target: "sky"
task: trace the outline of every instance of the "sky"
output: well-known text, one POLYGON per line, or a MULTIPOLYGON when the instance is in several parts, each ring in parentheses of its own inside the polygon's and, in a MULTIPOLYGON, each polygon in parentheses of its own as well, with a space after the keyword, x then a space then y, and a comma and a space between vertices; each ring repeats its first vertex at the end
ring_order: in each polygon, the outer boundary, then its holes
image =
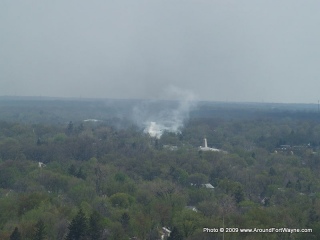
POLYGON ((41 96, 83 98, 165 99, 167 89, 173 88, 192 93, 198 100, 244 102, 317 103, 320 98, 320 1, 314 0, 303 1, 291 0, 151 0, 57 0, 53 1, 31 0, 0 0, 0 96, 41 96))

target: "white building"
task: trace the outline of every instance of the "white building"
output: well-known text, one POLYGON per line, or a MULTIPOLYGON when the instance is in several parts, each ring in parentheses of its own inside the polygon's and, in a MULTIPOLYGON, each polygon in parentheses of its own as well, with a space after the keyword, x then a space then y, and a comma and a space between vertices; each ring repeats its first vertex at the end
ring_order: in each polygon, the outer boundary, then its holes
POLYGON ((221 152, 221 150, 216 148, 211 148, 207 146, 207 140, 208 139, 204 138, 204 147, 200 146, 199 149, 201 151, 210 151, 221 152))

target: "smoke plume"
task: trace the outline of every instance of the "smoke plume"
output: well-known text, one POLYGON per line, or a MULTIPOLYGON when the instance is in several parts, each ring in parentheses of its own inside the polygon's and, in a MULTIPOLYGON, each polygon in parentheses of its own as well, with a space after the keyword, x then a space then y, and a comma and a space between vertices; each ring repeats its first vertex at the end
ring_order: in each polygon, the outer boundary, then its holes
POLYGON ((144 132, 149 134, 151 137, 160 138, 164 132, 180 133, 183 126, 186 120, 188 120, 190 111, 195 105, 195 99, 194 94, 189 91, 179 89, 175 87, 170 87, 160 96, 161 100, 154 100, 146 101, 134 108, 134 113, 135 119, 138 124, 144 128, 144 132))

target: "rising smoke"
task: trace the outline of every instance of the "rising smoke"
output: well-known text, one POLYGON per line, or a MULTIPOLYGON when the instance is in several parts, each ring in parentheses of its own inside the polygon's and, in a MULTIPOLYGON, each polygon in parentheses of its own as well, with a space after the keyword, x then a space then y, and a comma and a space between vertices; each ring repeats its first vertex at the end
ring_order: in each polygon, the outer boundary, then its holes
POLYGON ((164 132, 180 133, 183 126, 186 120, 188 120, 190 112, 195 105, 195 98, 194 94, 189 91, 179 89, 175 87, 170 87, 161 96, 162 100, 154 100, 146 101, 139 105, 134 108, 134 113, 135 119, 138 124, 144 128, 144 132, 149 134, 151 137, 160 138, 164 132))

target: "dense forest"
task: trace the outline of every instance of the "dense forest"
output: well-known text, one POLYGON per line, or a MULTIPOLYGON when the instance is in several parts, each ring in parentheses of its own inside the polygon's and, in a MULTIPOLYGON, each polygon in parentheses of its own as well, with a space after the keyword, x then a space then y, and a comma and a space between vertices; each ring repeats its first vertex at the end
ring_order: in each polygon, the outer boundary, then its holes
MULTIPOLYGON (((150 137, 137 122, 131 119, 131 109, 142 101, 111 100, 102 102, 81 100, 31 99, 0 99, 0 239, 93 239, 140 239, 190 239, 320 239, 320 148, 320 115, 314 105, 242 104, 202 102, 193 108, 180 131, 176 133, 165 131, 159 139, 150 137), (239 228, 248 229, 252 228, 267 229, 273 228, 312 229, 309 233, 288 233, 284 232, 262 233, 240 233, 239 228), (206 136, 209 145, 224 151, 198 151, 206 136), (223 228, 234 228, 234 232, 204 233, 204 228, 223 228)), ((149 109, 160 109, 176 105, 166 102, 156 102, 149 109)))

